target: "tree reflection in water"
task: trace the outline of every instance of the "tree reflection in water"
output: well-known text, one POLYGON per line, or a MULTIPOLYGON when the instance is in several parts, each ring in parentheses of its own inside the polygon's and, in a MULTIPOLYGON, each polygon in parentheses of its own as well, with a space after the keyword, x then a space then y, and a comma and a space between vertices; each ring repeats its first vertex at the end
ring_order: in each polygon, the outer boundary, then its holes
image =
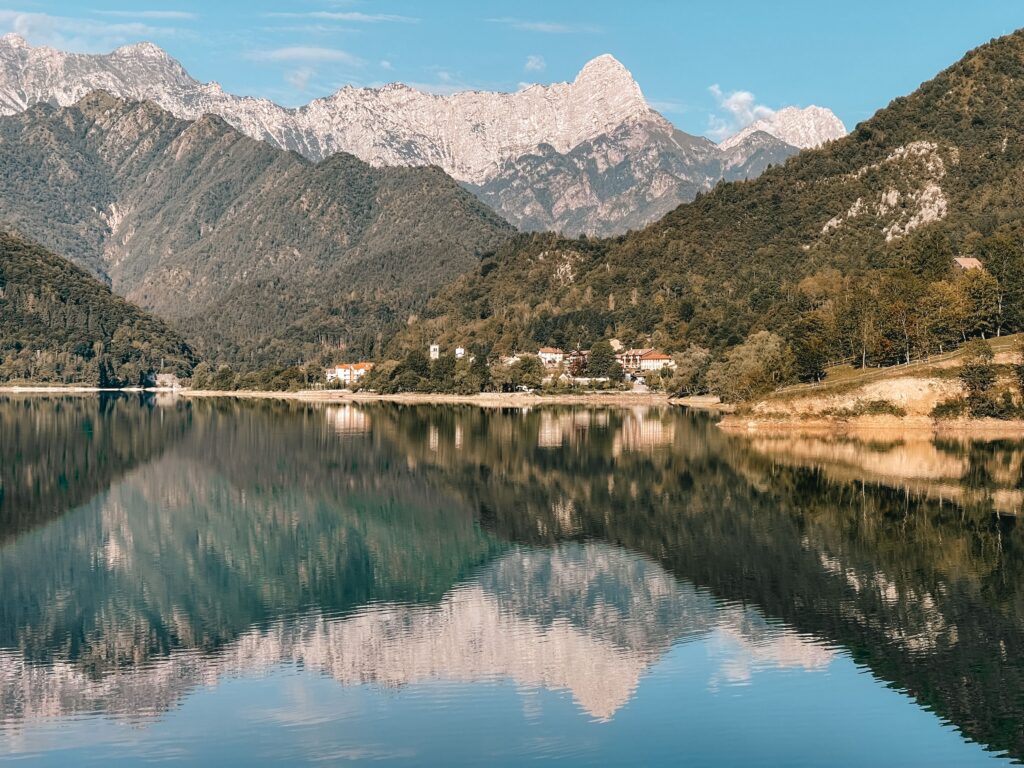
POLYGON ((54 714, 100 711, 128 719, 158 714, 199 683, 282 662, 299 663, 347 684, 401 685, 427 679, 479 680, 511 678, 523 686, 568 690, 589 716, 609 719, 630 699, 642 674, 674 645, 699 638, 722 650, 719 682, 741 682, 766 666, 823 669, 840 649, 980 742, 1023 757, 1021 535, 1017 522, 1023 445, 900 440, 870 445, 814 439, 752 440, 724 435, 706 418, 667 409, 550 408, 489 410, 466 407, 312 405, 227 400, 113 403, 29 398, 0 403, 3 431, 0 573, 0 708, 11 723, 54 714))

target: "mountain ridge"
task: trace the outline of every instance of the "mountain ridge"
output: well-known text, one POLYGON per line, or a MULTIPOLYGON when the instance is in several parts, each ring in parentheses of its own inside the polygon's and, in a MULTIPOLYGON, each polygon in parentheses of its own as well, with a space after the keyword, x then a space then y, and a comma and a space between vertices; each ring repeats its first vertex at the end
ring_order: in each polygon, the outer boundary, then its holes
MULTIPOLYGON (((446 95, 424 93, 398 83, 375 88, 346 87, 293 110, 260 98, 231 96, 217 84, 195 81, 181 64, 153 43, 136 43, 101 55, 69 54, 50 48, 32 46, 10 34, 0 40, 0 113, 15 114, 42 100, 68 107, 93 90, 102 89, 118 97, 152 101, 181 119, 196 120, 206 113, 218 114, 244 134, 317 161, 343 150, 376 167, 437 165, 520 228, 592 234, 615 234, 646 224, 723 179, 748 178, 798 152, 798 147, 781 141, 770 150, 771 158, 745 167, 735 150, 747 137, 723 149, 705 139, 684 134, 649 106, 631 73, 609 53, 587 62, 572 82, 530 86, 514 93, 467 91, 446 95), (546 179, 550 185, 537 190, 538 200, 526 201, 518 190, 524 185, 535 187, 546 179), (558 210, 537 201, 545 197, 579 201, 558 210)), ((803 137, 804 144, 813 141, 813 129, 803 137)))
POLYGON ((439 287, 478 263, 479 256, 514 234, 512 228, 437 168, 373 168, 353 156, 341 152, 317 164, 241 134, 218 116, 206 115, 194 122, 180 120, 151 102, 125 101, 96 90, 69 108, 42 104, 0 120, 0 219, 108 280, 116 291, 184 329, 214 359, 263 365, 310 357, 356 343, 367 354, 378 336, 408 320, 439 287))

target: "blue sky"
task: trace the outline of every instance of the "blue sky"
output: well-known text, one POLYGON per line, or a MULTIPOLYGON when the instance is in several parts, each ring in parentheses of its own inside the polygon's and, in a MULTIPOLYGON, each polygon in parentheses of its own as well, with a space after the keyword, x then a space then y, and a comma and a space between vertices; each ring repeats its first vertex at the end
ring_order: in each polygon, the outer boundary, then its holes
POLYGON ((17 31, 33 43, 80 51, 104 51, 145 38, 167 49, 199 80, 217 80, 230 92, 263 96, 292 106, 348 85, 378 85, 395 80, 440 92, 466 88, 516 90, 522 83, 570 80, 588 59, 610 52, 631 70, 650 101, 681 129, 697 134, 719 135, 741 126, 758 107, 817 104, 832 108, 850 128, 893 98, 905 94, 980 43, 1024 26, 1024 0, 862 0, 858 2, 735 0, 731 2, 556 0, 414 2, 410 0, 159 0, 151 3, 115 0, 27 0, 15 6, 0 6, 0 31, 17 31))

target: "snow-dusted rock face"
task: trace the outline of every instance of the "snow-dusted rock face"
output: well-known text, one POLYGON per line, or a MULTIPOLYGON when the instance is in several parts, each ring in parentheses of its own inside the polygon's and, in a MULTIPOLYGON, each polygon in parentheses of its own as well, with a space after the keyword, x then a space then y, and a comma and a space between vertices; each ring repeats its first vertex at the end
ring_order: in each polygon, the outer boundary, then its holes
POLYGON ((631 74, 614 58, 606 54, 588 62, 572 83, 536 85, 515 93, 463 92, 445 96, 424 93, 396 83, 377 89, 345 87, 334 94, 297 109, 287 109, 264 99, 234 96, 223 91, 217 83, 204 84, 192 79, 180 64, 155 45, 145 42, 119 48, 107 55, 71 54, 45 47, 32 47, 16 34, 0 37, 0 110, 11 115, 43 100, 69 106, 97 88, 123 98, 150 99, 179 118, 196 119, 205 113, 215 113, 246 134, 298 152, 316 160, 344 150, 373 165, 438 165, 459 181, 481 183, 497 173, 501 165, 545 143, 562 153, 640 116, 663 120, 650 109, 631 74))
POLYGON ((228 94, 216 83, 200 83, 159 47, 145 41, 102 55, 75 54, 31 45, 15 34, 0 37, 0 114, 14 114, 42 101, 68 107, 96 89, 127 99, 150 100, 179 118, 194 120, 207 113, 218 115, 242 133, 317 160, 345 151, 376 167, 438 165, 519 228, 606 235, 646 225, 723 179, 750 178, 799 150, 845 134, 844 126, 827 109, 780 109, 766 125, 755 124, 717 147, 710 141, 680 132, 648 105, 631 73, 611 55, 602 55, 587 63, 572 82, 530 86, 515 93, 467 91, 444 96, 421 92, 397 83, 374 89, 349 87, 293 110, 267 100, 228 94))
POLYGON ((719 148, 727 151, 739 145, 751 135, 760 131, 770 135, 800 149, 815 148, 829 141, 841 138, 847 134, 846 127, 838 117, 828 109, 816 106, 810 106, 805 108, 789 107, 778 110, 769 118, 758 120, 720 143, 719 148))

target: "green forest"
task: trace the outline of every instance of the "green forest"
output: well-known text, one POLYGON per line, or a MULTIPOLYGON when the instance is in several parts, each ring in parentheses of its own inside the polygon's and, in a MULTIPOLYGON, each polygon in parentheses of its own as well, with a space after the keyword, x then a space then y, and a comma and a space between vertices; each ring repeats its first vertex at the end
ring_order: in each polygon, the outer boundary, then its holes
POLYGON ((107 287, 68 261, 35 244, 8 233, 0 232, 0 382, 23 383, 83 384, 104 387, 151 385, 156 373, 166 372, 189 377, 197 359, 194 352, 177 331, 112 293, 107 287))

